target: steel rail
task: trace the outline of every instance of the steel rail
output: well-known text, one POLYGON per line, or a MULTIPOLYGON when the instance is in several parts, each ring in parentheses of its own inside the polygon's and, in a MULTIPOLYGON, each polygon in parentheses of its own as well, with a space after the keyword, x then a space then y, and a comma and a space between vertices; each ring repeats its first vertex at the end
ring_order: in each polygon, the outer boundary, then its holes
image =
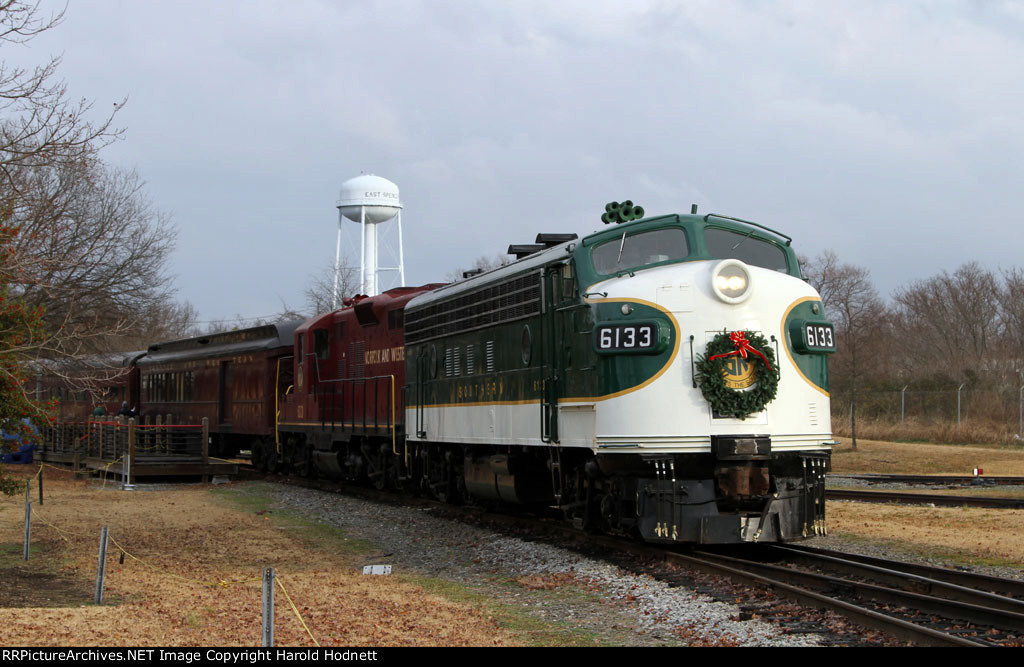
POLYGON ((781 596, 811 606, 837 612, 862 626, 872 628, 918 644, 930 646, 960 646, 969 647, 990 646, 990 643, 952 635, 908 621, 884 614, 780 580, 772 576, 757 573, 716 561, 720 557, 703 558, 670 552, 665 560, 678 564, 696 568, 707 573, 741 580, 751 585, 767 588, 781 596))
POLYGON ((846 554, 835 552, 831 554, 807 552, 781 545, 771 545, 770 549, 791 558, 797 558, 804 561, 819 564, 832 570, 839 571, 849 575, 866 577, 872 581, 915 593, 1011 612, 1024 616, 1024 600, 1020 600, 1001 594, 915 573, 908 572, 902 563, 892 561, 886 566, 866 563, 849 558, 846 554))
POLYGON ((969 507, 1011 509, 1024 509, 1024 498, 1008 498, 952 495, 946 494, 929 494, 909 493, 894 491, 872 491, 837 489, 826 489, 826 499, 837 500, 846 500, 862 502, 891 503, 911 505, 932 505, 950 507, 969 507))
POLYGON ((931 579, 999 594, 1003 596, 1019 598, 1024 601, 1024 581, 999 577, 971 572, 915 563, 898 561, 872 556, 830 550, 798 544, 788 544, 774 547, 795 554, 809 554, 831 556, 925 577, 931 579))
MULTIPOLYGON (((1024 633, 1024 613, 995 609, 977 604, 973 604, 846 579, 711 553, 698 552, 701 557, 718 561, 728 566, 796 586, 804 586, 825 592, 832 592, 882 604, 899 605, 918 612, 924 612, 955 621, 979 624, 1017 633, 1024 633)), ((954 636, 940 631, 933 631, 949 637, 954 636)), ((987 641, 982 640, 980 645, 990 645, 987 641)), ((898 621, 905 621, 884 615, 898 621)), ((977 645, 979 641, 969 640, 977 645)), ((960 645, 957 640, 953 645, 960 645)))
POLYGON ((871 482, 885 483, 928 484, 998 485, 1024 485, 1024 477, 1012 476, 980 476, 958 475, 924 475, 902 474, 864 473, 855 474, 837 473, 829 473, 826 478, 830 480, 845 479, 853 479, 871 482))

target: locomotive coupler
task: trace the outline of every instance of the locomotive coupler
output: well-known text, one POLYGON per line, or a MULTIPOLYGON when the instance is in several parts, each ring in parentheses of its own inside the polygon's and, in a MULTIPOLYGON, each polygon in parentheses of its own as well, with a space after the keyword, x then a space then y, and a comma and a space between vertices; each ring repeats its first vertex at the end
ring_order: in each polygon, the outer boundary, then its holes
POLYGON ((715 458, 714 474, 721 499, 725 501, 727 505, 748 503, 755 500, 760 500, 771 494, 771 439, 767 436, 712 436, 712 451, 715 458))

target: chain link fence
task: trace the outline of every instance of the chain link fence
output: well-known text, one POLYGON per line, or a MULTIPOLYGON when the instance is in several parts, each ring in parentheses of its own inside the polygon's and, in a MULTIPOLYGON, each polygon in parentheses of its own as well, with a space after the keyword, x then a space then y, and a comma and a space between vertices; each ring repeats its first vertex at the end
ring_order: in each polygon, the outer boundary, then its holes
POLYGON ((1024 437, 1024 388, 1011 390, 972 389, 962 386, 948 389, 932 390, 920 390, 909 387, 901 390, 881 391, 840 392, 833 394, 831 398, 833 429, 839 432, 849 432, 855 419, 858 436, 875 437, 870 431, 885 431, 886 437, 929 438, 969 441, 982 437, 992 442, 1015 441, 1024 437), (947 437, 935 437, 936 431, 955 435, 947 437), (961 437, 955 437, 957 430, 965 434, 961 437))

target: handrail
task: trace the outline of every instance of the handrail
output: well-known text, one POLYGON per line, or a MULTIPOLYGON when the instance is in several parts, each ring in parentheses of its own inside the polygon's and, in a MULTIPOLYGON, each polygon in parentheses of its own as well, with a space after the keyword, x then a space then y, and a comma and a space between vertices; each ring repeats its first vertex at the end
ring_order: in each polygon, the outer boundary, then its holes
MULTIPOLYGON (((280 455, 280 437, 279 433, 280 417, 280 395, 278 390, 280 381, 280 376, 281 362, 286 358, 295 358, 292 356, 279 358, 276 364, 275 373, 274 394, 275 398, 275 422, 274 426, 275 440, 275 449, 280 455)), ((285 391, 286 396, 288 390, 285 391)))
MULTIPOLYGON (((319 408, 319 420, 322 427, 326 427, 328 420, 334 428, 338 418, 338 408, 342 408, 341 423, 345 424, 345 394, 344 387, 373 383, 373 427, 378 430, 380 413, 379 406, 380 393, 378 381, 387 380, 390 399, 390 411, 387 426, 391 433, 392 451, 397 457, 397 424, 396 417, 397 407, 396 398, 397 382, 394 374, 355 378, 338 378, 318 381, 318 384, 330 386, 330 391, 314 391, 313 393, 321 402, 319 408), (335 387, 341 387, 341 391, 336 391, 335 387), (328 404, 324 399, 330 400, 328 404)), ((365 431, 369 426, 369 391, 364 392, 362 396, 362 410, 357 410, 356 391, 350 391, 348 396, 350 400, 347 411, 352 419, 352 427, 356 426, 356 422, 361 420, 361 426, 365 431)))
POLYGON ((390 374, 391 396, 391 420, 392 442, 392 449, 395 456, 398 456, 397 448, 396 427, 395 411, 396 407, 395 394, 395 376, 390 374))

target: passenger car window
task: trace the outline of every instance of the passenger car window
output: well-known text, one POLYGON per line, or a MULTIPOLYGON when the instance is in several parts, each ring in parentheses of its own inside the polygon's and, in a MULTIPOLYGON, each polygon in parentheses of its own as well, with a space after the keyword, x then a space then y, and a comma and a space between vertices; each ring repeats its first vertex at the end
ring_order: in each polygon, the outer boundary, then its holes
POLYGON ((688 256, 689 250, 685 232, 678 228, 667 228, 631 234, 607 242, 595 248, 592 252, 592 260, 595 270, 600 274, 608 275, 627 270, 667 261, 682 259, 688 256))
POLYGON ((777 246, 769 242, 756 238, 751 235, 713 227, 708 227, 705 232, 705 237, 708 250, 713 257, 720 259, 737 259, 748 264, 782 272, 788 272, 788 265, 785 252, 777 246))

